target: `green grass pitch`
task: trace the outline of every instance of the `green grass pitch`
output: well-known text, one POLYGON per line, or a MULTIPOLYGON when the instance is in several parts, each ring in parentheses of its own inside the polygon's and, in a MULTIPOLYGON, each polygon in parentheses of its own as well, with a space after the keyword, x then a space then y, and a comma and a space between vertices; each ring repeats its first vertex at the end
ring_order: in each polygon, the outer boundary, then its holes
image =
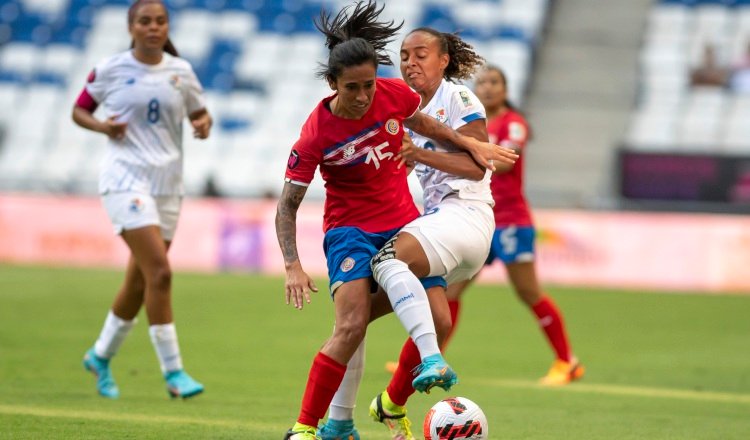
MULTIPOLYGON (((332 307, 323 280, 317 281, 322 290, 302 312, 283 304, 283 279, 250 275, 204 275, 177 273, 174 280, 174 309, 185 369, 206 385, 206 393, 190 401, 170 400, 165 390, 143 316, 113 362, 113 371, 121 390, 121 399, 113 401, 96 396, 93 376, 83 370, 80 358, 95 340, 122 275, 117 271, 26 267, 2 265, 0 269, 0 439, 280 439, 295 419, 311 359, 332 329, 332 307)), ((552 355, 533 319, 506 286, 482 285, 472 287, 465 299, 460 327, 446 355, 459 374, 460 382, 450 393, 470 398, 481 406, 489 419, 491 439, 750 439, 750 296, 663 294, 586 289, 550 288, 550 293, 563 310, 575 351, 588 368, 584 381, 559 389, 542 389, 535 384, 551 363, 552 355)), ((363 440, 389 439, 384 428, 367 419, 369 401, 389 380, 383 364, 395 358, 406 335, 392 314, 371 325, 368 335, 367 364, 355 416, 363 440)), ((419 438, 424 412, 447 393, 437 389, 430 395, 414 395, 408 408, 419 438)))

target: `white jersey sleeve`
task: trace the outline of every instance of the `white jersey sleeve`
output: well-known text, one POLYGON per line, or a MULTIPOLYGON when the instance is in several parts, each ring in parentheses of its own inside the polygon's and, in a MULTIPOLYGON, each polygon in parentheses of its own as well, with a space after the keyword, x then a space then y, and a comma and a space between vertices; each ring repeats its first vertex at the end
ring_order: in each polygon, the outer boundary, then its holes
MULTIPOLYGON (((423 190, 423 199, 425 211, 431 209, 451 194, 461 199, 482 201, 494 206, 494 203, 489 184, 492 171, 487 171, 483 180, 479 181, 464 178, 418 163, 415 170, 423 190)), ((478 120, 486 121, 486 112, 480 101, 469 88, 443 80, 440 86, 431 100, 421 111, 455 130, 471 122, 478 120)), ((450 146, 446 146, 410 131, 415 146, 439 152, 448 152, 455 153, 460 151, 450 146)))
POLYGON ((85 88, 87 92, 94 100, 98 105, 106 100, 109 91, 109 87, 112 82, 111 76, 112 66, 116 57, 109 57, 96 65, 89 75, 85 88))
POLYGON ((194 71, 189 63, 185 62, 184 78, 185 84, 184 88, 182 89, 187 113, 189 115, 199 110, 204 109, 206 105, 203 93, 203 89, 194 71))

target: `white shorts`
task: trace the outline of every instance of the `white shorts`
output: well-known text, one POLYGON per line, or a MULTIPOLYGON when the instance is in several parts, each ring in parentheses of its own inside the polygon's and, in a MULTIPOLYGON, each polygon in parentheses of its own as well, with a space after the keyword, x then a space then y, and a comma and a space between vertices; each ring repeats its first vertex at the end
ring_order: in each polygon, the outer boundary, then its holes
POLYGON ((472 278, 483 266, 488 256, 495 226, 492 208, 486 202, 448 198, 426 213, 400 229, 416 237, 426 254, 430 265, 430 276, 444 276, 448 284, 472 278))
POLYGON ((174 236, 181 207, 182 196, 178 195, 156 196, 132 192, 112 192, 101 196, 104 207, 113 225, 114 233, 118 235, 125 231, 153 225, 159 226, 164 240, 171 241, 174 236))

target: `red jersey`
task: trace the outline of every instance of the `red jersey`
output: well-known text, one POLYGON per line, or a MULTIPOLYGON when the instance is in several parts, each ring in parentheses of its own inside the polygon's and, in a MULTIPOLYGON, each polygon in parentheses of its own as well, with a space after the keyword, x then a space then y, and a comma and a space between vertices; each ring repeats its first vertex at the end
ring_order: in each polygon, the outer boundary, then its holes
POLYGON ((524 226, 532 226, 533 222, 523 189, 523 170, 524 152, 529 134, 528 124, 523 116, 511 109, 510 109, 502 114, 490 120, 487 128, 490 142, 503 146, 519 149, 520 154, 513 168, 507 173, 493 175, 490 184, 495 204, 494 209, 496 227, 503 227, 511 225, 524 226))
POLYGON ((324 213, 324 232, 337 227, 349 226, 358 227, 368 232, 382 232, 403 226, 420 215, 408 187, 405 167, 397 168, 398 162, 392 159, 400 151, 403 132, 402 121, 419 111, 420 97, 401 80, 378 78, 372 104, 362 119, 354 120, 337 117, 331 112, 329 104, 335 95, 322 100, 303 125, 299 139, 293 147, 287 164, 286 181, 306 186, 312 181, 316 167, 320 167, 321 176, 325 182, 326 194, 324 213))

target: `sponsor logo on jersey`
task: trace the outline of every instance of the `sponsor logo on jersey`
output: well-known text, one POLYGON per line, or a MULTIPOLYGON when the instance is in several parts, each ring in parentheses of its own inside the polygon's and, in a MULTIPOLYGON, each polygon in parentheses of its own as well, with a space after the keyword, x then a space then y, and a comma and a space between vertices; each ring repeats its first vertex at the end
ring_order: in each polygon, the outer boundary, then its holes
POLYGON ((399 131, 400 126, 399 122, 395 119, 390 119, 386 122, 385 126, 387 132, 392 135, 396 135, 399 131))
POLYGON ((96 77, 96 70, 94 69, 92 69, 87 78, 87 82, 89 83, 93 83, 95 81, 96 77))
POLYGON ((133 213, 138 213, 142 212, 145 208, 145 206, 143 202, 139 198, 135 198, 133 199, 132 199, 129 205, 129 211, 133 213))
POLYGON ((443 123, 447 122, 447 117, 445 108, 441 108, 436 111, 435 117, 437 121, 443 123))
POLYGON ((292 150, 292 151, 288 159, 287 167, 290 169, 294 169, 298 166, 300 161, 299 154, 296 150, 292 150))
POLYGON ((340 268, 343 272, 347 272, 354 268, 356 262, 353 258, 349 257, 348 257, 343 260, 343 261, 340 266, 340 268))
POLYGON ((130 78, 125 81, 126 86, 127 85, 131 85, 135 84, 136 80, 135 78, 130 78))
POLYGON ((351 145, 349 145, 344 149, 343 156, 344 159, 347 160, 349 159, 355 154, 356 150, 355 146, 351 145))
POLYGON ((459 94, 464 105, 464 106, 468 107, 472 105, 472 102, 470 97, 467 91, 460 91, 459 94))

